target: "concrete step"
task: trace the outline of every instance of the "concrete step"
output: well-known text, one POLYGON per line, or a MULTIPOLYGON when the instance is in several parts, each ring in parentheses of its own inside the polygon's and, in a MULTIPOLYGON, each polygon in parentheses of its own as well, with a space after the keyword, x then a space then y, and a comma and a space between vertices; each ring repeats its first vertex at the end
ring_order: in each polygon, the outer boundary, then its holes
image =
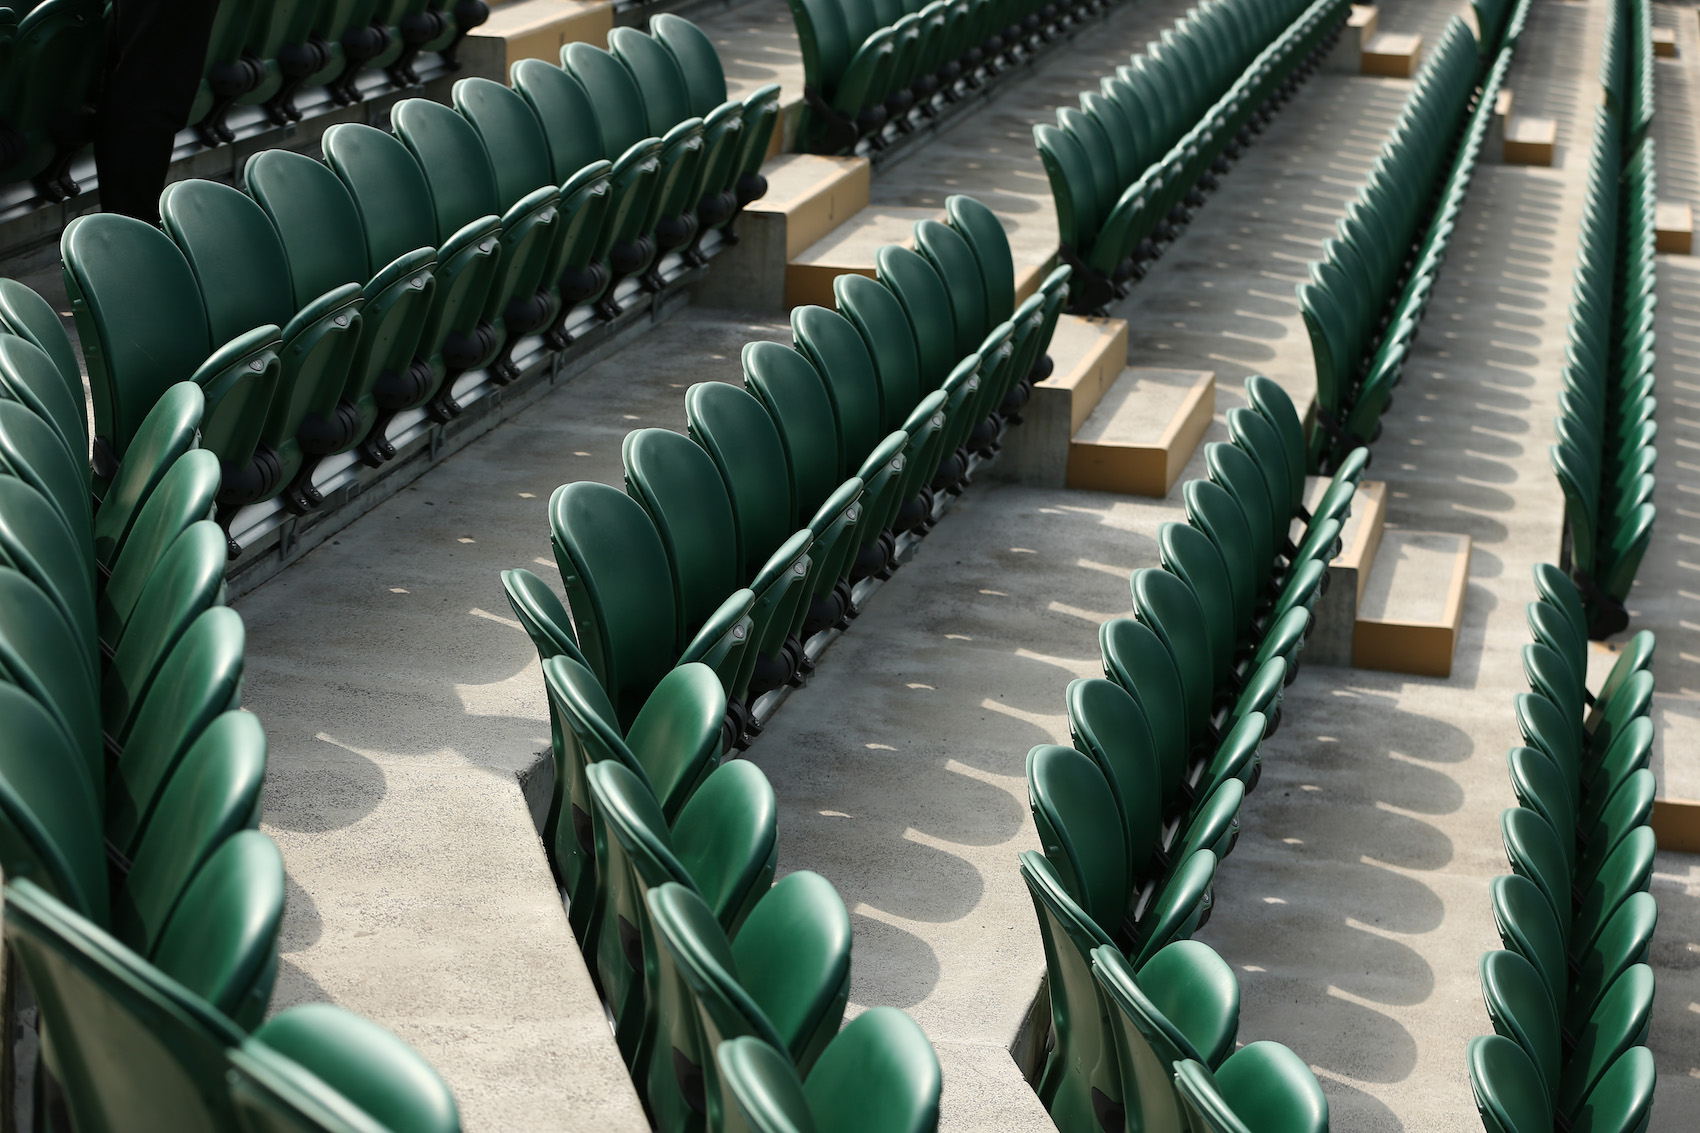
POLYGON ((913 245, 912 225, 923 219, 945 220, 942 208, 880 206, 863 208, 798 253, 788 256, 785 274, 785 304, 787 308, 808 304, 834 306, 832 283, 840 275, 854 273, 874 277, 875 257, 879 248, 888 244, 913 245))
POLYGON ((603 48, 614 22, 614 6, 611 0, 513 0, 492 6, 488 20, 469 34, 459 50, 462 60, 478 73, 506 76, 513 62, 533 58, 559 65, 561 47, 572 42, 587 42, 603 48))
POLYGON ((1211 371, 1125 367, 1069 442, 1067 487, 1165 498, 1177 481, 1214 417, 1215 379, 1211 371))
POLYGON ((790 261, 869 205, 871 166, 866 158, 792 154, 783 154, 767 161, 762 168, 768 183, 767 193, 745 209, 743 225, 761 216, 763 222, 783 225, 785 258, 790 261))
POLYGON ((1382 533, 1358 606, 1353 639, 1353 662, 1356 667, 1441 677, 1450 675, 1469 577, 1470 536, 1389 528, 1382 533))
MULTIPOLYGON (((1352 665, 1356 622, 1368 576, 1384 531, 1386 488, 1384 481, 1360 481, 1350 513, 1340 532, 1341 551, 1330 563, 1330 587, 1313 608, 1314 623, 1302 657, 1308 663, 1348 667, 1352 665)), ((1331 482, 1326 477, 1307 477, 1305 500, 1307 509, 1316 507, 1331 482)), ((1289 534, 1295 542, 1303 538, 1305 523, 1295 519, 1289 534)))
POLYGON ((1020 482, 1050 487, 1066 487, 1166 498, 1209 426, 1214 414, 1214 376, 1213 372, 1126 366, 1128 327, 1122 319, 1086 318, 1065 315, 1060 318, 1049 349, 1055 367, 1050 377, 1036 386, 1025 412, 1023 427, 1010 436, 1001 464, 1020 482))

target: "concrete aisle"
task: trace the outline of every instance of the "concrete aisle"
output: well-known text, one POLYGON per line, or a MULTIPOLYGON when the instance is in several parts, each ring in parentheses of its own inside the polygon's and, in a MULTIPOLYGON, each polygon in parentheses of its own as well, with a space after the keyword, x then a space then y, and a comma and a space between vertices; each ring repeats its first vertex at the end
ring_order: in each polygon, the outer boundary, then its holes
POLYGON ((682 315, 450 459, 236 605, 249 627, 245 704, 265 722, 271 747, 263 826, 283 851, 289 882, 276 1010, 302 1001, 331 1000, 390 1026, 437 1064, 457 1093, 468 1133, 502 1130, 641 1130, 647 1127, 562 909, 516 777, 549 745, 548 719, 536 654, 506 605, 498 572, 522 565, 555 579, 545 505, 554 486, 576 478, 621 483, 619 441, 629 429, 649 425, 683 426, 683 386, 705 376, 737 378, 737 350, 751 337, 779 332, 715 313, 682 315))

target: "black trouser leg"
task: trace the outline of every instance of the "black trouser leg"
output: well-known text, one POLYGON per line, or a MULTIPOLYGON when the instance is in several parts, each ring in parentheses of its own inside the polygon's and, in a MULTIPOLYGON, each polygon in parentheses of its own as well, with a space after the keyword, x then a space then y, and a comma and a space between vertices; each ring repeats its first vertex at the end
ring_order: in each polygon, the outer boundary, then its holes
POLYGON ((116 0, 114 6, 110 66, 97 120, 94 147, 103 211, 130 215, 152 223, 158 223, 158 197, 164 187, 176 133, 183 128, 196 96, 219 0, 116 0))

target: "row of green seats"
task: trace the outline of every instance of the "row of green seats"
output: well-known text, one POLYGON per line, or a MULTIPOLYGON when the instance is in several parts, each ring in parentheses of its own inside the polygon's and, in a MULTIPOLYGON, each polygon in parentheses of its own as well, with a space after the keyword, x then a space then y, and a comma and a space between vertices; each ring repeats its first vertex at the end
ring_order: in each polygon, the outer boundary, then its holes
MULTIPOLYGON (((1655 445, 1656 165, 1653 139, 1636 135, 1631 106, 1609 101, 1597 109, 1588 193, 1580 226, 1580 249, 1572 295, 1570 332, 1554 444, 1548 453, 1566 500, 1566 565, 1585 598, 1590 636, 1602 639, 1624 630, 1629 619, 1624 605, 1651 539, 1655 518, 1655 445)), ((1607 60, 1625 54, 1626 36, 1607 34, 1607 60)), ((1613 12, 1635 7, 1614 4, 1613 12)))
MULTIPOLYGON (((760 730, 753 701, 811 671, 810 642, 855 617, 872 581, 897 568, 897 538, 918 539, 940 514, 939 494, 960 491, 1018 409, 1065 299, 1066 268, 1018 307, 1009 243, 993 213, 968 197, 947 200, 948 224, 920 222, 914 251, 893 245, 878 252, 878 280, 852 274, 838 280, 839 311, 807 306, 792 312, 794 346, 755 342, 743 352, 744 387, 715 381, 694 385, 686 394, 687 432, 634 430, 623 445, 627 492, 589 481, 562 486, 550 501, 552 541, 572 614, 542 580, 524 569, 503 572, 509 601, 540 654, 551 717, 556 784, 541 836, 568 903, 569 920, 614 1021, 617 1042, 652 1116, 663 1129, 713 1127, 732 1112, 713 1058, 722 1041, 751 1034, 786 1055, 813 1094, 812 1062, 831 1059, 848 984, 849 917, 824 879, 796 873, 770 889, 776 866, 776 802, 767 779, 749 762, 720 762, 760 730)), ((928 1051, 925 1066, 909 1055, 892 1063, 936 1119, 937 1085, 917 1092, 913 1075, 936 1065, 928 1051)), ((769 1089, 771 1055, 750 1054, 741 1065, 769 1089)))
POLYGON ((1033 134, 1053 192, 1064 262, 1076 269, 1073 310, 1092 313, 1123 293, 1205 199, 1204 194, 1314 68, 1337 34, 1350 6, 1342 0, 1204 0, 1111 76, 1100 78, 1100 90, 1081 93, 1079 106, 1057 110, 1057 125, 1037 124, 1033 134))
POLYGON ((1639 1133, 1648 1127, 1656 1080, 1654 1059, 1645 1047, 1654 995, 1654 976, 1647 962, 1658 909, 1649 887, 1657 844, 1650 821, 1656 784, 1649 766, 1654 737, 1651 719, 1653 636, 1643 630, 1628 643, 1596 694, 1586 687, 1588 617, 1580 593, 1557 567, 1542 563, 1534 569, 1539 598, 1525 608, 1533 642, 1524 647, 1521 661, 1532 691, 1516 696, 1516 714, 1525 745, 1511 749, 1507 762, 1519 806, 1504 811, 1500 826, 1513 874, 1495 879, 1490 888, 1493 913, 1504 947, 1481 957, 1481 985, 1495 1035, 1472 1040, 1467 1059, 1478 1108, 1488 1133, 1543 1133, 1582 1128, 1601 1133, 1639 1133))
MULTIPOLYGON (((361 101, 360 78, 375 68, 385 68, 395 86, 417 85, 413 64, 421 51, 442 53, 450 62, 461 38, 489 16, 484 0, 221 0, 212 29, 198 93, 185 127, 193 126, 202 143, 210 146, 235 140, 226 118, 236 105, 262 105, 269 122, 283 127, 303 117, 295 102, 303 89, 323 86, 337 105, 361 101)), ((69 168, 91 139, 93 119, 87 108, 97 102, 106 60, 111 5, 105 0, 15 0, 0 9, 0 185, 30 180, 44 200, 63 200, 81 191, 69 168)))
POLYGON ((1651 123, 1655 106, 1651 0, 1612 0, 1607 9, 1607 20, 1600 78, 1605 94, 1605 104, 1617 120, 1623 132, 1626 145, 1633 148, 1639 145, 1651 123))
POLYGON ((1022 853, 1020 866, 1038 915, 1048 974, 1052 1039, 1036 1091, 1062 1133, 1236 1131, 1256 1111, 1254 1128, 1295 1132, 1327 1129, 1327 1103, 1304 1062, 1276 1043, 1254 1043, 1237 1052, 1238 990, 1231 969, 1209 948, 1188 938, 1209 919, 1216 866, 1238 840, 1240 803, 1262 774, 1259 745, 1278 723, 1282 688, 1293 676, 1363 464, 1342 467, 1313 510, 1305 509, 1304 430, 1290 399, 1274 381, 1255 376, 1245 383, 1250 406, 1229 411, 1230 443, 1205 446, 1209 477, 1183 485, 1188 523, 1164 523, 1157 536, 1163 569, 1137 569, 1130 578, 1135 617, 1110 620, 1100 631, 1105 678, 1073 681, 1065 694, 1073 748, 1042 744, 1027 755, 1028 796, 1044 853, 1022 853))
POLYGON ((1528 5, 1517 0, 1471 0, 1471 6, 1475 19, 1479 52, 1484 65, 1496 57, 1504 47, 1515 46, 1526 22, 1528 5))
MULTIPOLYGON (((1511 42, 1501 49, 1478 90, 1479 57, 1476 43, 1461 17, 1454 17, 1418 78, 1402 112, 1359 193, 1296 291, 1311 343, 1316 375, 1318 429, 1313 432, 1310 457, 1313 467, 1324 471, 1376 438, 1424 314, 1456 225, 1514 48, 1511 42)), ((1528 0, 1521 0, 1512 26, 1520 22, 1528 0)))
POLYGON ((211 146, 236 140, 226 120, 234 106, 261 105, 269 122, 283 127, 303 117, 295 101, 303 89, 322 86, 338 106, 361 101, 359 82, 363 72, 382 69, 394 87, 416 86, 421 79, 413 67, 422 52, 440 53, 451 69, 460 40, 488 19, 489 7, 483 0, 220 0, 209 40, 200 86, 188 120, 203 144, 211 146))
MULTIPOLYGON (((82 388, 32 341, 0 333, 0 869, 6 874, 5 933, 40 1006, 42 1076, 58 1085, 36 1097, 37 1113, 61 1104, 77 1130, 234 1129, 235 1094, 225 1086, 225 1053, 241 1048, 257 1062, 250 1094, 261 1112, 351 1104, 336 1091, 348 1078, 335 1064, 323 1080, 291 1065, 291 1025, 279 1020, 271 1047, 246 1036, 266 1015, 277 972, 285 870, 275 844, 257 829, 267 760, 265 734, 256 717, 240 709, 245 646, 242 620, 224 604, 224 536, 210 518, 220 486, 219 460, 195 443, 206 400, 199 386, 184 382, 168 388, 136 430, 130 459, 95 500, 82 388), (214 1067, 174 1041, 172 1026, 202 1029, 217 1049, 214 1067)), ((307 1013, 299 1025, 366 1037, 377 1028, 352 1017, 307 1013)), ((435 1074, 385 1034, 413 1078, 435 1074)), ((260 1128, 344 1128, 301 1123, 260 1128)), ((454 1102, 440 1091, 452 1124, 454 1102)), ((362 1086, 355 1097, 382 1099, 362 1086)))
MULTIPOLYGON (((620 312, 615 289, 631 273, 660 288, 659 258, 669 248, 691 255, 708 230, 730 226, 742 206, 766 189, 758 171, 776 116, 777 89, 729 102, 717 56, 702 32, 678 17, 657 16, 657 37, 624 28, 613 33, 616 55, 582 44, 569 45, 570 71, 532 59, 515 67, 515 89, 477 78, 455 84, 455 109, 416 98, 392 108, 393 135, 361 124, 339 124, 325 133, 323 163, 287 150, 261 151, 245 167, 246 192, 204 179, 174 183, 161 196, 164 233, 132 218, 100 213, 76 219, 61 239, 65 277, 94 397, 97 492, 122 466, 138 423, 170 384, 191 379, 207 394, 202 441, 223 466, 218 518, 227 530, 240 507, 280 497, 297 514, 323 503, 313 476, 324 458, 354 451, 371 466, 396 455, 386 430, 396 414, 422 408, 441 421, 461 411, 454 385, 462 373, 481 370, 500 383, 519 376, 512 352, 530 334, 556 350, 571 344, 567 318, 586 303, 610 320, 620 312), (710 132, 691 111, 709 104, 710 132)), ((0 327, 31 339, 58 362, 67 382, 81 383, 76 353, 46 301, 9 280, 0 290, 0 327)))
POLYGON ((1107 0, 851 0, 788 0, 804 63, 806 116, 799 130, 798 147, 801 152, 850 153, 862 141, 871 149, 884 148, 887 132, 910 133, 918 119, 934 116, 941 101, 954 101, 1006 67, 1020 61, 1033 46, 1107 6, 1107 0))

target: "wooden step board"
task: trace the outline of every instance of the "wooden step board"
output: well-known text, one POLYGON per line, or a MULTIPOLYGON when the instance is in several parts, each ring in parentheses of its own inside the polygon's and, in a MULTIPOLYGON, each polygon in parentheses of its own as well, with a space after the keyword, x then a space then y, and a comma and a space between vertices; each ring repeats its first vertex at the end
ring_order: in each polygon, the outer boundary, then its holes
POLYGON ((1700 853, 1700 801, 1665 798, 1655 798, 1651 821, 1659 850, 1693 853, 1700 853))
POLYGON ((1358 605, 1353 642, 1353 662, 1357 667, 1440 677, 1450 676, 1468 582, 1471 541, 1467 535, 1388 528, 1382 534, 1358 605))
MULTIPOLYGON (((777 312, 787 309, 788 262, 868 206, 872 167, 866 158, 786 153, 767 161, 761 170, 767 181, 767 193, 746 208, 735 224, 739 242, 716 257, 714 272, 699 300, 716 305, 777 312)), ((831 304, 829 281, 827 305, 831 304)))
POLYGON ((1069 487, 1162 498, 1168 495, 1213 420, 1215 385, 1213 372, 1129 367, 1122 370, 1070 442, 1066 483, 1069 487))
POLYGON ((913 248, 913 225, 923 219, 945 220, 945 212, 940 208, 879 206, 864 208, 788 258, 785 273, 785 303, 787 308, 810 304, 833 307, 832 283, 838 276, 851 273, 874 277, 876 254, 880 247, 893 243, 913 248))
POLYGON ((1054 365, 1052 375, 1035 387, 1021 428, 1010 434, 998 473, 1032 485, 1118 492, 1159 498, 1167 496, 1209 425, 1214 411, 1214 376, 1211 372, 1127 367, 1127 326, 1124 320, 1061 316, 1048 350, 1054 365))
POLYGON ((458 54, 471 73, 492 75, 505 80, 512 64, 524 59, 540 59, 559 65, 561 47, 572 42, 587 42, 604 48, 613 23, 614 4, 609 0, 517 0, 492 6, 488 20, 468 34, 458 54))

